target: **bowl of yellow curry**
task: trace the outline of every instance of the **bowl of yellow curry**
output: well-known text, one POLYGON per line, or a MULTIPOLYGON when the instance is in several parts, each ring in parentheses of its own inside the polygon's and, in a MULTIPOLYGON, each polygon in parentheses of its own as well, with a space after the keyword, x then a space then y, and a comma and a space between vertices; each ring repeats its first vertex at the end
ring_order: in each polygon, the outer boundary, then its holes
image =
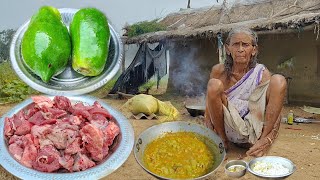
POLYGON ((138 163, 149 173, 161 179, 201 179, 210 175, 220 166, 224 159, 226 154, 222 141, 218 135, 211 130, 199 124, 181 121, 177 121, 173 122, 167 122, 153 126, 144 131, 137 137, 134 148, 134 155, 138 163))

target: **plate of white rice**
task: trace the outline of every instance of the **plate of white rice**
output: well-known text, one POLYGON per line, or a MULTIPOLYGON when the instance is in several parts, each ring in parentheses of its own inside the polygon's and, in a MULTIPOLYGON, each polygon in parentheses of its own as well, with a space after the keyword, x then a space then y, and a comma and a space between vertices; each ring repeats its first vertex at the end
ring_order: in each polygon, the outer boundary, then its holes
POLYGON ((262 157, 256 158, 250 161, 248 165, 248 171, 257 176, 269 178, 278 178, 290 176, 296 169, 296 168, 293 162, 288 159, 282 157, 276 156, 266 156, 262 157))

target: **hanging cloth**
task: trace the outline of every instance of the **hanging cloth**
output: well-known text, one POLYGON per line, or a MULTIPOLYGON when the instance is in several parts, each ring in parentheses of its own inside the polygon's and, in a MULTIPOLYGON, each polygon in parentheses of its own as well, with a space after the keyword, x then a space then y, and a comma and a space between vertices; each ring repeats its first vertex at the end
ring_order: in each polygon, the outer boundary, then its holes
POLYGON ((148 43, 141 44, 139 49, 131 64, 129 66, 120 76, 112 89, 109 93, 113 94, 119 91, 131 94, 137 94, 139 86, 147 82, 152 76, 156 75, 157 79, 157 84, 159 87, 159 82, 162 77, 167 74, 167 68, 166 51, 166 47, 163 43, 159 43, 154 49, 149 48, 148 43))
POLYGON ((159 45, 155 48, 153 50, 148 47, 146 50, 146 64, 149 64, 147 63, 152 62, 154 67, 154 74, 156 75, 157 81, 157 87, 159 87, 160 79, 167 74, 167 64, 166 49, 165 45, 163 43, 159 43, 159 45))

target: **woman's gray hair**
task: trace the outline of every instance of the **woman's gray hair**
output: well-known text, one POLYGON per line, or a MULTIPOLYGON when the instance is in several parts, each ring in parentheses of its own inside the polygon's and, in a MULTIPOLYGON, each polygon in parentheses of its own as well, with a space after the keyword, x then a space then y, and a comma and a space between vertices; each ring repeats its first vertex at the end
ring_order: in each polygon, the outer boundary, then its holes
MULTIPOLYGON (((257 47, 258 40, 258 36, 257 35, 254 31, 249 28, 245 27, 236 27, 231 30, 228 35, 225 43, 228 45, 230 44, 230 41, 233 36, 234 35, 240 33, 244 33, 252 37, 252 45, 257 47)), ((225 70, 227 74, 227 79, 230 79, 232 70, 233 62, 233 60, 231 54, 230 55, 226 54, 226 59, 224 63, 225 70)), ((258 59, 257 60, 258 50, 257 53, 253 56, 252 57, 248 65, 250 69, 255 67, 257 63, 258 59)))

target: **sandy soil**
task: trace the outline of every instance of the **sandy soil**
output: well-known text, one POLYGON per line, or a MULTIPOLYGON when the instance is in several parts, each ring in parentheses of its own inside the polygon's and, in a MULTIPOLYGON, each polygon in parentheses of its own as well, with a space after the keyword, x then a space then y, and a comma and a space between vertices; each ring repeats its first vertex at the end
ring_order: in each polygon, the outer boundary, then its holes
MULTIPOLYGON (((320 179, 320 173, 319 169, 320 165, 320 123, 300 124, 289 125, 282 123, 280 127, 280 133, 267 155, 281 156, 290 159, 296 166, 296 171, 286 179, 299 180, 303 179, 307 180, 320 179)), ((107 177, 102 179, 135 179, 139 180, 146 179, 156 179, 156 178, 147 173, 136 161, 132 152, 126 162, 119 168, 107 177)), ((181 120, 190 121, 195 121, 202 124, 203 117, 191 117, 184 107, 184 103, 195 103, 199 101, 199 98, 182 97, 170 95, 158 96, 158 99, 166 101, 170 100, 175 107, 182 113, 181 120)), ((233 146, 228 152, 225 160, 219 168, 206 179, 230 179, 224 172, 224 166, 228 160, 237 159, 242 156, 247 162, 254 158, 245 156, 246 149, 243 149, 233 146)), ((135 138, 143 131, 149 127, 158 123, 157 120, 140 120, 128 119, 134 128, 135 138)), ((286 105, 283 109, 281 114, 285 116, 291 108, 294 112, 295 116, 320 119, 320 116, 305 112, 297 106, 290 106, 286 105)), ((125 98, 121 100, 112 98, 102 99, 113 107, 118 109, 126 102, 125 98)), ((0 178, 5 180, 18 179, 12 175, 0 166, 0 178)), ((2 115, 16 105, 14 103, 9 105, 4 105, 0 106, 0 115, 2 115)), ((240 179, 260 179, 253 175, 249 171, 240 179)))

